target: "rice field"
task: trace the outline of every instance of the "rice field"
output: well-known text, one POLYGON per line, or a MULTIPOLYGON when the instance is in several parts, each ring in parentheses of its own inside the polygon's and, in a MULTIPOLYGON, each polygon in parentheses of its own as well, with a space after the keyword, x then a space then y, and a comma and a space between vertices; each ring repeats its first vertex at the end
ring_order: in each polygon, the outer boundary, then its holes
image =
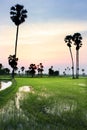
POLYGON ((87 79, 85 78, 76 79, 72 79, 69 77, 63 78, 65 77, 54 77, 56 78, 50 77, 46 77, 48 78, 16 78, 16 81, 8 88, 2 91, 0 91, 0 130, 87 130, 87 79))

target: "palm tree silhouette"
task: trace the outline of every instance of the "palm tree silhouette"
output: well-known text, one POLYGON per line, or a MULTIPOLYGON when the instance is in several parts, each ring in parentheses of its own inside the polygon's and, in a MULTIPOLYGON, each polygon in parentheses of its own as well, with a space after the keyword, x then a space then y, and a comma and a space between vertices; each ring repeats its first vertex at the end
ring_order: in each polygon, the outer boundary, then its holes
POLYGON ((74 33, 72 40, 74 41, 74 45, 76 46, 76 78, 79 78, 79 50, 82 45, 82 37, 80 33, 74 33))
POLYGON ((38 74, 40 74, 41 78, 42 77, 44 69, 43 71, 43 69, 44 67, 42 63, 41 63, 37 66, 38 74))
POLYGON ((27 10, 25 10, 23 5, 16 4, 15 6, 12 6, 10 10, 11 10, 10 13, 11 17, 10 17, 13 22, 14 22, 17 27, 16 35, 15 48, 15 58, 17 54, 17 45, 18 37, 19 25, 24 22, 25 22, 25 18, 27 18, 27 14, 26 16, 27 10))
POLYGON ((74 78, 74 62, 72 52, 71 48, 72 46, 71 47, 72 41, 72 36, 71 35, 67 35, 64 40, 65 42, 66 44, 67 42, 67 45, 69 48, 70 53, 72 62, 72 78, 74 78))
POLYGON ((29 69, 29 71, 32 77, 34 77, 34 76, 36 72, 35 70, 37 69, 36 65, 34 64, 30 64, 29 69))
POLYGON ((12 78, 14 78, 14 71, 17 70, 17 64, 18 58, 15 57, 15 55, 10 55, 8 58, 9 65, 11 66, 13 70, 12 71, 12 78))

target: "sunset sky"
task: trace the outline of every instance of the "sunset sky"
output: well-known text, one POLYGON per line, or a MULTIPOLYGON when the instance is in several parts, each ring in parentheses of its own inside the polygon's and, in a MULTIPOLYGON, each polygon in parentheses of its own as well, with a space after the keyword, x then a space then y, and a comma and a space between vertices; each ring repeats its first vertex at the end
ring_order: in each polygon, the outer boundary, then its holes
MULTIPOLYGON (((19 58, 18 67, 25 66, 26 68, 27 69, 31 63, 35 63, 37 66, 39 63, 43 63, 45 72, 47 72, 48 68, 52 65, 54 68, 54 70, 60 70, 61 74, 67 66, 71 67, 71 59, 69 51, 69 49, 66 44, 65 45, 64 39, 66 35, 72 35, 77 32, 81 33, 81 34, 83 38, 82 42, 83 44, 81 48, 80 49, 80 69, 81 69, 85 68, 86 74, 87 72, 87 59, 86 61, 87 53, 87 0, 1 0, 0 9, 0 63, 2 63, 4 67, 10 67, 8 64, 8 57, 10 54, 14 54, 15 37, 16 33, 16 27, 10 18, 10 7, 15 5, 16 4, 20 4, 24 5, 24 8, 27 9, 28 13, 28 17, 24 23, 20 25, 19 31, 19 35, 17 53, 17 57, 19 58)), ((75 61, 75 56, 76 52, 75 51, 75 46, 72 47, 74 59, 75 61)))

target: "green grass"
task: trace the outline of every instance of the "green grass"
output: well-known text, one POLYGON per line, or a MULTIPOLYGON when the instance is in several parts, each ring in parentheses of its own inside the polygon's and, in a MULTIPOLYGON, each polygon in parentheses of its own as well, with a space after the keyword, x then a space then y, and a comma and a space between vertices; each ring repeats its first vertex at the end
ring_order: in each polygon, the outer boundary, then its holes
POLYGON ((0 130, 5 130, 3 129, 10 130, 86 130, 87 128, 87 79, 85 78, 76 79, 66 78, 62 78, 64 77, 59 78, 57 77, 53 78, 49 77, 51 78, 16 78, 16 84, 13 83, 13 85, 7 89, 1 92, 0 93, 0 107, 3 107, 3 111, 1 115, 0 116, 1 120, 0 121, 0 130), (17 90, 18 92, 18 88, 27 85, 28 85, 32 87, 32 89, 31 93, 25 94, 24 98, 21 102, 20 100, 21 106, 21 110, 17 110, 15 106, 15 97, 17 90), (13 101, 11 105, 10 104, 11 101, 13 101), (8 119, 7 121, 6 119, 6 115, 8 119), (4 104, 8 103, 7 104, 7 105, 4 104), (8 107, 8 112, 7 110, 8 107), (9 109, 12 108, 11 110, 9 109), (5 117, 5 122, 4 120, 5 117))

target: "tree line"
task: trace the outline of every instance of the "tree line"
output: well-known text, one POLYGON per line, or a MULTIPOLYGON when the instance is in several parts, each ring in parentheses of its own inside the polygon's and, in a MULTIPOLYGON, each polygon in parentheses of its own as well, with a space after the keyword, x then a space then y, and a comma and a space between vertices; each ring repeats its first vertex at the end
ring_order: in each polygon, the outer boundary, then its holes
MULTIPOLYGON (((34 64, 30 64, 30 65, 26 71, 24 66, 23 65, 20 69, 16 66, 14 73, 14 75, 25 76, 27 76, 25 75, 33 77, 37 75, 40 77, 44 76, 43 75, 44 69, 44 67, 42 63, 37 64, 39 65, 34 64), (17 71, 19 72, 16 72, 17 71)), ((3 68, 5 67, 1 64, 3 63, 0 63, 0 75, 10 75, 11 73, 10 69, 8 68, 3 68)), ((59 76, 59 71, 56 70, 56 71, 53 70, 53 66, 51 66, 48 70, 48 74, 46 75, 53 76, 59 76)), ((14 65, 14 63, 10 65, 13 67, 14 65)))

